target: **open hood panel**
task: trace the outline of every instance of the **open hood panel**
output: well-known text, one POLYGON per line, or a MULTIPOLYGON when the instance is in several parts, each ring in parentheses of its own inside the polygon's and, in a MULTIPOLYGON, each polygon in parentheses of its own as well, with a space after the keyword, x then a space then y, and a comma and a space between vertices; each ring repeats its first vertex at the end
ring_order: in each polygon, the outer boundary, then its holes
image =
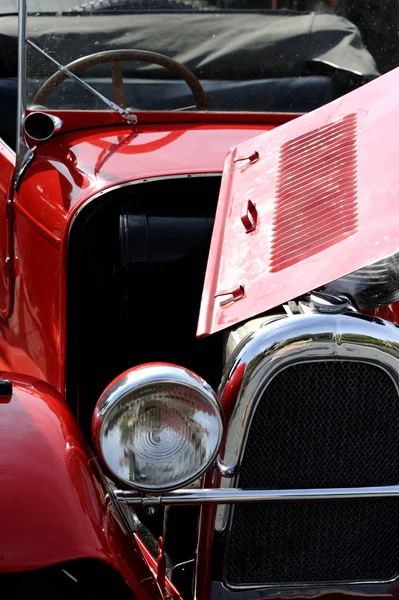
POLYGON ((230 150, 226 159, 205 281, 197 335, 201 337, 248 319, 367 265, 399 251, 399 141, 396 135, 399 125, 399 68, 335 101, 276 129, 247 141, 230 150))

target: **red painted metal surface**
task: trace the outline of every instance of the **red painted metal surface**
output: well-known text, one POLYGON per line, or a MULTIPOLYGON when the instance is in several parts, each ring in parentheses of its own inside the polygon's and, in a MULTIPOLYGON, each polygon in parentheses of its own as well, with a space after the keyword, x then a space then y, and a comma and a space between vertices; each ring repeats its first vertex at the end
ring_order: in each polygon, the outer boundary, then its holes
POLYGON ((0 494, 0 572, 15 572, 43 567, 81 558, 91 558, 106 562, 119 572, 129 584, 137 598, 162 598, 151 582, 151 572, 143 560, 138 545, 125 530, 106 494, 94 460, 71 413, 58 393, 48 385, 40 381, 11 374, 13 393, 10 402, 0 405, 0 479, 4 493, 0 494))
MULTIPOLYGON (((8 572, 32 569, 79 558, 96 558, 112 565, 129 584, 137 599, 160 599, 162 595, 148 559, 143 559, 143 551, 126 532, 113 506, 106 503, 103 487, 79 429, 63 400, 65 380, 66 280, 67 242, 69 227, 76 211, 94 196, 107 189, 133 181, 179 174, 221 172, 228 146, 273 128, 273 124, 200 124, 160 124, 132 129, 125 126, 104 127, 61 135, 37 147, 35 159, 26 171, 14 196, 15 215, 14 222, 15 286, 13 310, 8 319, 0 319, 0 371, 19 373, 15 378, 15 392, 10 402, 0 404, 0 469, 7 491, 1 498, 0 572, 8 572)), ((175 598, 179 598, 178 592, 166 577, 166 588, 175 598)), ((75 115, 77 124, 83 124, 83 116, 75 115)), ((1 160, 8 157, 0 147, 1 160)), ((4 226, 4 214, 0 214, 0 224, 4 226)), ((5 186, 8 180, 5 176, 1 181, 5 186)))
POLYGON ((67 237, 70 223, 74 215, 87 200, 105 190, 128 182, 177 174, 221 172, 228 147, 274 127, 273 125, 199 125, 156 125, 132 129, 128 127, 113 127, 92 129, 87 133, 77 132, 59 136, 41 145, 33 162, 26 171, 15 198, 15 221, 16 289, 14 310, 8 321, 0 321, 0 369, 15 371, 41 378, 55 387, 60 393, 64 393, 67 237))
MULTIPOLYGON (((164 570, 160 576, 158 572, 159 568, 159 556, 157 560, 155 559, 137 534, 133 534, 137 543, 137 544, 141 551, 144 559, 147 564, 152 572, 153 576, 159 583, 159 579, 163 580, 165 585, 163 589, 166 591, 165 597, 174 600, 184 600, 177 589, 166 575, 164 570)), ((162 568, 163 569, 165 568, 165 564, 162 568)), ((161 559, 164 561, 164 557, 161 559)))
MULTIPOLYGON (((198 531, 198 548, 197 555, 200 557, 212 557, 213 545, 215 529, 215 522, 218 506, 205 505, 200 508, 200 517, 198 531)), ((243 362, 236 370, 225 386, 219 399, 220 404, 223 412, 225 428, 225 434, 228 430, 228 425, 234 409, 240 389, 246 365, 243 362)), ((212 577, 212 560, 198 560, 196 567, 195 588, 196 596, 196 600, 209 600, 211 591, 212 577)), ((205 474, 203 484, 204 488, 220 487, 221 479, 219 472, 216 470, 210 470, 205 474)), ((223 461, 224 457, 226 438, 223 438, 220 450, 220 456, 223 461)))
POLYGON ((331 103, 269 133, 247 141, 232 149, 226 161, 205 283, 198 329, 199 337, 207 335, 255 316, 300 295, 373 262, 399 251, 399 240, 396 223, 399 149, 392 132, 399 125, 399 108, 394 94, 399 80, 399 68, 331 103), (258 224, 252 232, 247 233, 241 218, 242 203, 250 200, 256 207, 258 224), (245 293, 239 298, 223 296, 222 291, 237 289, 241 286, 245 293), (259 161, 240 160, 253 155, 255 151, 259 153, 259 161), (286 214, 285 205, 290 205, 290 216, 286 214))
POLYGON ((356 114, 352 113, 310 133, 299 136, 283 144, 280 152, 279 173, 275 198, 274 214, 270 244, 270 272, 276 272, 303 261, 349 237, 355 233, 357 228, 357 195, 356 114))
POLYGON ((37 157, 29 168, 21 186, 16 205, 18 211, 22 213, 54 243, 59 244, 64 236, 73 211, 94 194, 113 186, 146 178, 193 173, 222 172, 224 160, 229 146, 259 134, 263 131, 272 129, 274 125, 229 125, 221 124, 213 126, 200 124, 192 125, 171 125, 97 128, 87 131, 83 134, 79 132, 57 136, 37 149, 37 157))
POLYGON ((15 168, 16 157, 14 152, 0 139, 0 264, 5 266, 0 271, 0 315, 4 318, 9 316, 12 306, 12 294, 13 274, 10 259, 12 254, 11 215, 10 208, 8 202, 12 194, 12 185, 15 168))
MULTIPOLYGON (((249 112, 245 113, 225 112, 192 112, 138 111, 137 114, 140 126, 156 125, 162 124, 169 127, 174 124, 192 127, 199 124, 204 124, 212 127, 222 124, 230 124, 234 130, 238 125, 271 125, 276 126, 294 119, 302 115, 298 113, 263 113, 249 112)), ((126 127, 125 121, 115 112, 107 110, 84 111, 53 110, 44 111, 60 118, 63 123, 59 135, 80 130, 84 136, 88 129, 109 126, 113 127, 118 126, 126 127)), ((36 142, 30 140, 31 147, 35 146, 36 142)))
POLYGON ((207 505, 200 508, 200 514, 198 548, 197 555, 201 558, 197 561, 196 568, 195 586, 196 592, 196 600, 209 600, 211 591, 212 569, 212 562, 209 558, 212 556, 216 514, 217 510, 216 506, 207 505))
POLYGON ((365 311, 366 313, 386 320, 394 323, 399 325, 399 302, 395 302, 395 303, 375 309, 376 310, 365 311))
MULTIPOLYGON (((109 563, 128 581, 137 598, 162 598, 156 582, 156 562, 138 539, 136 544, 124 529, 112 507, 106 505, 103 486, 75 421, 63 401, 65 368, 66 270, 68 230, 75 214, 90 199, 108 189, 128 182, 177 174, 221 172, 228 147, 243 143, 244 156, 254 156, 254 144, 245 141, 275 127, 279 118, 255 121, 246 116, 239 125, 232 123, 232 116, 212 123, 187 122, 187 114, 172 125, 162 123, 163 115, 153 116, 153 124, 131 128, 123 125, 103 127, 94 114, 89 116, 95 129, 84 130, 87 113, 64 115, 70 129, 74 123, 78 131, 60 135, 38 147, 36 158, 26 171, 15 197, 15 253, 16 259, 15 302, 10 319, 0 321, 0 370, 15 371, 39 378, 53 386, 18 375, 14 395, 9 403, 0 404, 0 477, 9 477, 7 492, 0 500, 0 507, 3 520, 0 524, 0 571, 24 570, 80 557, 94 557, 109 563), (26 544, 21 544, 15 531, 26 538, 26 544), (44 497, 46 489, 56 492, 44 497), (29 511, 24 513, 29 494, 29 511)), ((210 556, 214 526, 215 507, 204 507, 202 515, 197 582, 197 600, 209 600, 211 562, 201 558, 210 556)), ((244 238, 251 239, 264 226, 264 215, 257 200, 245 197, 238 205, 238 219, 244 238)), ((227 418, 232 412, 240 377, 226 391, 223 401, 227 418)), ((253 159, 234 167, 243 176, 262 165, 262 152, 259 160, 253 159)), ((283 141, 294 136, 296 122, 284 127, 283 141)), ((219 288, 216 293, 227 291, 233 294, 240 286, 234 285, 219 288)), ((178 592, 166 578, 166 588, 179 599, 178 592)), ((218 234, 225 225, 218 215, 218 234)), ((389 309, 399 318, 399 309, 394 305, 389 309)), ((279 131, 266 133, 274 141, 279 131)), ((207 485, 212 487, 211 474, 207 474, 207 485)))

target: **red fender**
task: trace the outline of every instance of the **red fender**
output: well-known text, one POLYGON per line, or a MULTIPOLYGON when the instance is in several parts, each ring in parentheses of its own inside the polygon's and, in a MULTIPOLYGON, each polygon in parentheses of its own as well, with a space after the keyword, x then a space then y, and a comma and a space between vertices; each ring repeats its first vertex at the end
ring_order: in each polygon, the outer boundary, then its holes
POLYGON ((127 581, 135 598, 156 600, 163 597, 136 541, 126 530, 117 510, 109 497, 96 463, 71 412, 60 395, 50 386, 36 379, 11 374, 0 373, 12 381, 13 392, 11 397, 0 398, 0 573, 25 571, 83 558, 97 559, 109 564, 127 581))

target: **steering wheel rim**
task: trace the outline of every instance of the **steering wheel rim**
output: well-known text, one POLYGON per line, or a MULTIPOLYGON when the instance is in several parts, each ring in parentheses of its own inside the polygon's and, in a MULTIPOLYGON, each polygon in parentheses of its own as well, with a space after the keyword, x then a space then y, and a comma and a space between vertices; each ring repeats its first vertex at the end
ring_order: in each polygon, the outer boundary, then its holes
MULTIPOLYGON (((131 49, 120 49, 118 50, 111 50, 94 53, 78 59, 66 65, 66 68, 75 74, 84 69, 100 64, 133 60, 142 62, 146 62, 159 65, 177 74, 186 82, 193 94, 196 104, 197 110, 204 110, 206 106, 205 92, 200 82, 190 69, 181 63, 162 54, 150 51, 131 49)), ((50 95, 54 90, 58 86, 68 77, 65 73, 59 70, 46 80, 36 94, 33 103, 39 105, 44 105, 50 95)))

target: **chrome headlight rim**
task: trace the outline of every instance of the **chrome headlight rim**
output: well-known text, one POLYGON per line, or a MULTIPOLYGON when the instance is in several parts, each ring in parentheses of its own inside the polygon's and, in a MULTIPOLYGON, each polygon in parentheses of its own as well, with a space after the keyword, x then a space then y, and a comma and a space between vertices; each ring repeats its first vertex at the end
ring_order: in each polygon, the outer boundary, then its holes
POLYGON ((198 375, 189 369, 178 365, 162 362, 164 363, 146 363, 129 369, 117 377, 107 386, 97 402, 92 421, 92 437, 97 454, 113 480, 126 487, 147 494, 170 491, 188 486, 201 477, 214 463, 219 453, 224 433, 223 413, 216 394, 210 385, 198 375), (182 477, 168 485, 146 485, 133 482, 118 475, 109 463, 103 451, 103 433, 109 417, 132 393, 137 394, 157 385, 175 385, 184 387, 201 396, 204 401, 208 402, 217 421, 217 441, 212 452, 201 469, 197 469, 190 477, 182 477))

